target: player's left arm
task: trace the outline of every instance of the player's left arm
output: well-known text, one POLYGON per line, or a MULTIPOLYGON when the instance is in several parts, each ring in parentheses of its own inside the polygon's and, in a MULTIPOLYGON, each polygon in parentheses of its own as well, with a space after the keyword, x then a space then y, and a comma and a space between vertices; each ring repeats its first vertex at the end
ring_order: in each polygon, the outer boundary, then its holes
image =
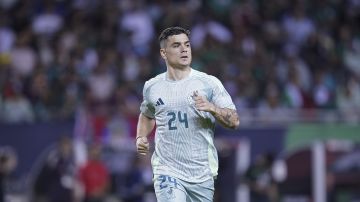
POLYGON ((198 93, 194 91, 193 98, 195 102, 195 107, 199 110, 203 111, 210 112, 221 125, 227 128, 235 129, 238 128, 240 123, 238 115, 236 110, 235 109, 223 108, 219 107, 212 103, 208 101, 206 97, 204 96, 198 95, 198 93))

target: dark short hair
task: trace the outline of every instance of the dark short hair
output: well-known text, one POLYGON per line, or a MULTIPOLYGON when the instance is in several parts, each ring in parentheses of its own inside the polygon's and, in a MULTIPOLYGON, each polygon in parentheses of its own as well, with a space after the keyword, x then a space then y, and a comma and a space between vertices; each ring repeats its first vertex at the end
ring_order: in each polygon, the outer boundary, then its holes
POLYGON ((190 31, 181 27, 171 27, 164 29, 161 33, 159 37, 160 48, 161 47, 165 46, 164 45, 165 40, 167 40, 169 36, 177 35, 182 34, 186 34, 189 38, 190 32, 190 31))

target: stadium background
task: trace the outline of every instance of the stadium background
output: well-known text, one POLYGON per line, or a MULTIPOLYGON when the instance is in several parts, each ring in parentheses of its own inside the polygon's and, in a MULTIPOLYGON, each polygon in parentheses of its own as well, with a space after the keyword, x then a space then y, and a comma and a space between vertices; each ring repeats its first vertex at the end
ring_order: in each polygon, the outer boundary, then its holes
POLYGON ((274 164, 264 169, 264 173, 271 176, 271 170, 278 170, 278 176, 271 180, 265 180, 264 187, 275 187, 282 201, 359 201, 360 163, 358 145, 360 138, 360 2, 356 0, 298 0, 294 1, 278 0, 155 0, 149 1, 133 0, 0 0, 0 155, 16 156, 16 167, 4 179, 7 196, 11 201, 29 201, 34 194, 34 181, 51 150, 57 150, 55 145, 61 136, 69 136, 75 145, 76 166, 84 163, 85 155, 80 148, 91 142, 100 143, 103 147, 102 159, 112 174, 112 188, 108 191, 113 200, 118 199, 129 201, 134 193, 121 186, 126 178, 129 184, 144 187, 135 195, 144 201, 152 201, 151 178, 148 158, 140 159, 141 163, 136 165, 133 143, 143 84, 146 80, 165 70, 165 64, 159 56, 157 36, 161 30, 169 26, 180 25, 192 31, 193 67, 218 77, 232 96, 240 115, 241 127, 236 132, 218 128, 216 138, 220 156, 220 174, 217 184, 216 200, 226 202, 247 200, 251 184, 261 181, 259 176, 248 176, 259 157, 270 156, 274 164), (130 170, 140 169, 141 182, 131 180, 130 170))

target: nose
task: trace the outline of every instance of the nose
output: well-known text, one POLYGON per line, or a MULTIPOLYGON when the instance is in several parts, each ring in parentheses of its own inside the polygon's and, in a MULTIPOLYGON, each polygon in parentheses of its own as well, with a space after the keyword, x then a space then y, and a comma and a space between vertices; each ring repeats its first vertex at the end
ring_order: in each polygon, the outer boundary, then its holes
POLYGON ((187 52, 187 48, 189 48, 185 45, 182 45, 181 48, 181 52, 187 52))
POLYGON ((189 47, 185 44, 182 44, 181 47, 181 52, 187 52, 189 47))

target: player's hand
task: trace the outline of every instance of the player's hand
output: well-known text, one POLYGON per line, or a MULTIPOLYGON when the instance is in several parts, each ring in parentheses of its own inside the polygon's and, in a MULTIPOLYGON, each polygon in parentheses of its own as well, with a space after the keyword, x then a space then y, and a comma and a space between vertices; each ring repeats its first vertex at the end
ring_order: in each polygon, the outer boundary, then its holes
POLYGON ((146 155, 149 151, 149 143, 147 137, 141 137, 136 139, 136 144, 137 152, 142 155, 146 155))
POLYGON ((214 104, 210 103, 205 96, 202 96, 198 94, 198 91, 194 91, 193 96, 192 96, 195 103, 195 107, 199 110, 202 111, 211 112, 215 110, 215 108, 214 104))

